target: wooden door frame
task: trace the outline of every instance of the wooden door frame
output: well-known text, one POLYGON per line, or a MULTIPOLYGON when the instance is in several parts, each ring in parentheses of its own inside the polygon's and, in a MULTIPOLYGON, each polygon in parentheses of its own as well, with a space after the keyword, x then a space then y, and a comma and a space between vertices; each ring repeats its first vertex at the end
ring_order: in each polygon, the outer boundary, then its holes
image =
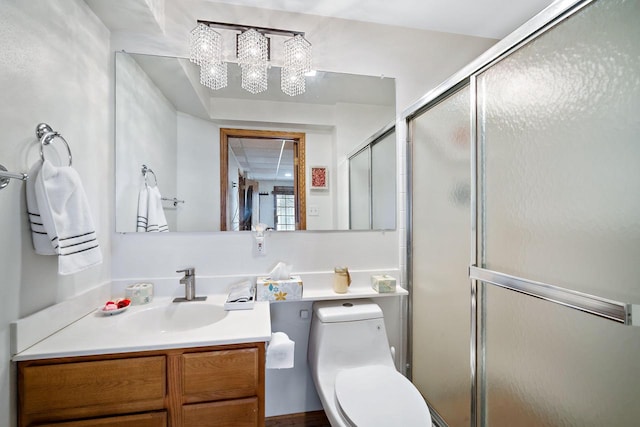
POLYGON ((281 139, 294 140, 294 188, 296 211, 295 210, 296 230, 306 230, 306 188, 305 179, 306 175, 305 154, 305 133, 297 132, 220 128, 220 231, 227 231, 227 201, 228 193, 227 189, 228 177, 228 141, 229 137, 238 138, 264 139, 268 140, 281 139))

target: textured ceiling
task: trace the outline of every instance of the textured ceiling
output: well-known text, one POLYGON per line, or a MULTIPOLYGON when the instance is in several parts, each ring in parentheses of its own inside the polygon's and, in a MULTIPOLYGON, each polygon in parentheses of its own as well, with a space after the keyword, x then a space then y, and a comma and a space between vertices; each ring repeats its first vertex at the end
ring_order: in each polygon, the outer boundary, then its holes
POLYGON ((446 32, 499 39, 504 37, 553 2, 553 0, 373 0, 319 0, 313 1, 291 0, 210 0, 213 2, 316 15, 325 16, 413 28, 446 32))

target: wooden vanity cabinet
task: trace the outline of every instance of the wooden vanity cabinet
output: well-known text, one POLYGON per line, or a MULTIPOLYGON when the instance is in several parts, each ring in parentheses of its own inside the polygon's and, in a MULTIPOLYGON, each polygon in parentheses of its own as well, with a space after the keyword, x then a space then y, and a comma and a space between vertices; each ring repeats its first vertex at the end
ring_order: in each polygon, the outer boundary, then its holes
POLYGON ((265 343, 257 343, 96 356, 90 356, 18 362, 18 390, 19 426, 77 427, 98 426, 123 427, 167 427, 264 426, 264 385, 265 343))

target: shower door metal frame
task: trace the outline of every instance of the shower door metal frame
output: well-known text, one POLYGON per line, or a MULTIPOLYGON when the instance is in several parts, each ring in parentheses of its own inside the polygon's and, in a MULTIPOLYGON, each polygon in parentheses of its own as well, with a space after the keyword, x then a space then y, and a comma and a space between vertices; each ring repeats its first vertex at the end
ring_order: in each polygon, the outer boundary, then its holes
MULTIPOLYGON (((483 213, 479 201, 483 199, 481 183, 485 165, 479 155, 484 152, 479 145, 484 139, 477 118, 477 97, 476 76, 524 45, 551 29, 583 8, 598 0, 564 0, 551 5, 488 50, 482 55, 426 94, 402 113, 398 122, 403 124, 406 137, 406 187, 407 191, 406 234, 407 285, 409 292, 407 311, 407 376, 412 379, 413 342, 412 334, 413 304, 413 256, 412 252, 413 214, 413 167, 412 150, 413 132, 412 121, 426 111, 467 84, 470 86, 470 149, 471 193, 470 224, 471 239, 469 277, 470 281, 471 337, 470 343, 471 401, 471 427, 487 425, 481 391, 484 380, 482 365, 485 352, 483 332, 480 327, 486 312, 482 304, 485 291, 484 283, 498 286, 556 303, 626 324, 640 324, 640 305, 621 303, 555 286, 515 277, 481 268, 484 255, 483 213)), ((433 408, 434 424, 443 427, 448 425, 433 408)))

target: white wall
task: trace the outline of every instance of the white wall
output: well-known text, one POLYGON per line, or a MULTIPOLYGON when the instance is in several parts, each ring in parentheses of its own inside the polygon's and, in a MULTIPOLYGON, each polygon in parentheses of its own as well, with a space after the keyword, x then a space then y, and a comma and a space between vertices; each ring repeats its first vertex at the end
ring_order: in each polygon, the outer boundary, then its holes
POLYGON ((209 121, 204 120, 179 112, 178 116, 177 151, 177 193, 175 197, 186 202, 177 206, 178 230, 183 231, 196 231, 203 230, 220 231, 220 169, 219 126, 209 121))
POLYGON ((109 44, 109 32, 83 1, 3 0, 0 5, 0 91, 2 98, 0 105, 0 163, 12 171, 26 172, 39 156, 39 148, 34 131, 38 122, 46 122, 61 133, 69 143, 73 156, 73 165, 80 175, 88 198, 104 260, 103 264, 72 276, 58 276, 56 257, 36 255, 33 251, 27 219, 23 182, 12 180, 9 186, 0 192, 0 241, 2 245, 0 260, 0 426, 12 426, 15 421, 16 390, 9 360, 9 322, 32 313, 96 286, 110 281, 114 194, 113 175, 113 56, 109 44))
POLYGON ((336 181, 333 181, 332 176, 335 178, 335 133, 333 129, 330 131, 321 132, 319 131, 306 133, 306 163, 307 173, 305 178, 306 182, 306 206, 307 214, 306 221, 308 230, 333 230, 337 229, 337 224, 334 205, 336 204, 336 181), (327 166, 329 173, 329 189, 325 190, 313 190, 309 187, 311 182, 310 169, 313 166, 327 166), (317 215, 311 213, 312 208, 316 210, 317 215))

